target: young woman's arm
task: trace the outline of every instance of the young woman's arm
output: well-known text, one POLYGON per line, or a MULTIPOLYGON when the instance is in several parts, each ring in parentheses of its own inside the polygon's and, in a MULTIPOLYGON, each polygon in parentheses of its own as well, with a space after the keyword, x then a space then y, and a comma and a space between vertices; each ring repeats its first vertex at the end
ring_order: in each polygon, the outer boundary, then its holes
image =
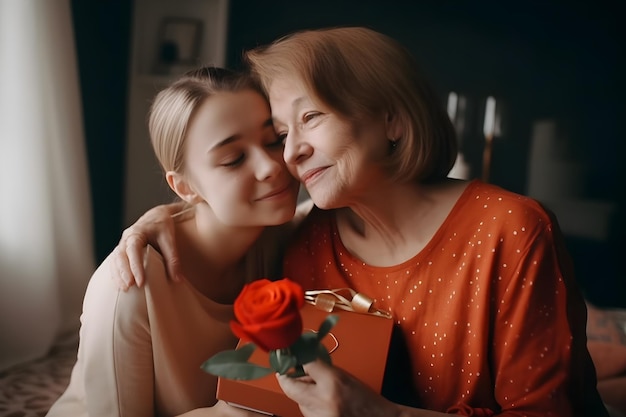
MULTIPOLYGON (((160 253, 166 266, 169 278, 176 282, 180 281, 185 278, 180 268, 179 259, 175 243, 175 221, 187 219, 192 213, 191 207, 183 203, 172 203, 165 205, 159 205, 149 210, 123 232, 120 241, 111 255, 110 272, 112 279, 116 282, 118 287, 124 290, 135 284, 140 287, 145 283, 144 256, 146 246, 151 245, 160 253)), ((281 235, 280 239, 284 241, 311 210, 313 206, 312 200, 306 199, 297 206, 295 215, 292 221, 284 227, 280 227, 276 232, 281 235)))
POLYGON ((191 207, 184 202, 178 202, 165 205, 159 205, 147 211, 133 224, 123 231, 120 241, 111 254, 110 270, 111 276, 116 282, 119 288, 126 290, 131 286, 135 284, 140 287, 145 283, 145 274, 143 260, 146 246, 150 244, 158 250, 163 257, 169 276, 173 281, 178 282, 183 278, 175 243, 175 221, 187 218, 192 212, 191 207))
POLYGON ((92 276, 84 299, 77 362, 73 368, 70 384, 58 401, 51 408, 47 417, 62 417, 84 415, 95 417, 151 417, 155 415, 251 417, 259 415, 218 401, 213 407, 198 408, 181 414, 183 410, 209 403, 214 397, 215 382, 209 383, 199 369, 205 351, 220 350, 233 343, 234 339, 221 323, 208 313, 203 317, 204 306, 195 302, 195 293, 182 285, 171 289, 159 256, 150 248, 146 256, 146 272, 148 285, 125 292, 119 291, 109 274, 108 257, 92 276), (190 339, 180 342, 180 337, 186 333, 191 334, 190 339), (209 328, 203 335, 193 330, 209 328), (182 327, 190 331, 176 332, 182 327), (199 394, 194 387, 203 387, 199 394), (189 340, 197 341, 197 347, 189 340), (181 358, 182 353, 189 355, 181 358))
POLYGON ((108 273, 109 257, 95 272, 89 282, 84 299, 81 318, 80 341, 77 358, 68 388, 50 410, 48 417, 61 417, 72 415, 106 416, 111 417, 130 415, 139 417, 154 415, 154 369, 152 357, 152 345, 145 298, 141 292, 122 293, 115 286, 108 273))

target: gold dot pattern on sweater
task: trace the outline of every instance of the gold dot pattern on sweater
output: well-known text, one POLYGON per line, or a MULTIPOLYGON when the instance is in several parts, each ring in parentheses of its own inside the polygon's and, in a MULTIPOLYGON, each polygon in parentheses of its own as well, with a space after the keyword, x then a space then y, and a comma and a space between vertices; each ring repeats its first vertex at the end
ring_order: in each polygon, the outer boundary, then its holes
MULTIPOLYGON (((587 372, 585 363, 571 363, 573 340, 571 326, 584 328, 584 322, 576 322, 585 303, 568 305, 568 294, 576 291, 570 271, 561 264, 551 219, 544 209, 533 200, 475 180, 468 187, 426 247, 406 262, 391 267, 375 267, 362 262, 344 247, 336 229, 332 212, 316 210, 304 225, 285 257, 285 273, 309 289, 350 287, 375 299, 376 307, 390 312, 403 333, 411 359, 411 370, 419 402, 429 409, 450 412, 471 408, 523 410, 535 408, 547 411, 541 415, 557 414, 578 400, 570 396, 564 383, 569 367, 579 367, 581 375, 587 372)), ((576 356, 581 348, 578 342, 576 356)))

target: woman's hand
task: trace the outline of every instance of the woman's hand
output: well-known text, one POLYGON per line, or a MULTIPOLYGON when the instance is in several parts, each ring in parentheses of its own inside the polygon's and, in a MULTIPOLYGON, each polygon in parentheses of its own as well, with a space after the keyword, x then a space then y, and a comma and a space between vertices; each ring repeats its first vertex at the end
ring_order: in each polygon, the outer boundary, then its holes
POLYGON ((298 403, 301 411, 305 417, 369 417, 380 416, 391 417, 399 415, 400 411, 399 407, 374 392, 355 378, 342 370, 331 366, 322 361, 318 360, 304 365, 304 369, 308 376, 297 378, 292 378, 285 375, 277 375, 278 382, 287 396, 298 403))
POLYGON ((232 406, 223 401, 219 400, 213 407, 201 408, 193 410, 178 416, 179 417, 258 417, 262 415, 267 416, 266 414, 260 414, 255 412, 232 406))
POLYGON ((132 225, 125 229, 118 244, 111 254, 110 271, 112 278, 122 290, 126 290, 131 286, 135 284, 140 287, 144 284, 145 278, 143 260, 146 246, 150 244, 161 253, 164 259, 169 277, 174 281, 178 282, 183 279, 175 243, 175 222, 172 216, 185 208, 185 203, 173 203, 168 205, 162 205, 152 208, 143 215, 132 225))

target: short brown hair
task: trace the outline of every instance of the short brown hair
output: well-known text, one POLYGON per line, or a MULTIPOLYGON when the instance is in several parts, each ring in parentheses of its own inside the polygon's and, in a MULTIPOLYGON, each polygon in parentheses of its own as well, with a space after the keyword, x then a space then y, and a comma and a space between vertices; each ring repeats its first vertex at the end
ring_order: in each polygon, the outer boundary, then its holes
POLYGON ((358 121, 371 114, 390 113, 399 118, 404 134, 397 143, 397 149, 390 154, 389 164, 393 178, 399 181, 433 182, 447 176, 455 161, 457 152, 457 142, 453 126, 443 105, 419 71, 416 63, 406 48, 388 36, 366 28, 358 27, 340 27, 297 32, 279 39, 269 45, 258 47, 247 52, 244 57, 252 72, 268 92, 272 80, 282 76, 297 76, 316 98, 344 117, 358 121))

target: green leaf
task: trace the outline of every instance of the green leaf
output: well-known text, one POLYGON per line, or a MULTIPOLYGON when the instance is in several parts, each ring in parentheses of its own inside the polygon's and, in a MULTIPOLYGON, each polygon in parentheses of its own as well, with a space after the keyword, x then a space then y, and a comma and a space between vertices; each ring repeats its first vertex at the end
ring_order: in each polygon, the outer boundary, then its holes
MULTIPOLYGON (((328 364, 332 366, 332 361, 330 355, 327 350, 322 344, 317 344, 317 357, 328 364)), ((299 364, 294 367, 294 370, 286 375, 293 378, 295 378, 307 375, 306 374, 301 364, 299 364)))
POLYGON ((203 363, 201 367, 205 372, 221 377, 237 380, 249 380, 261 378, 275 372, 273 369, 246 362, 239 362, 223 363, 212 361, 213 357, 203 363))
POLYGON ((297 361, 296 357, 289 352, 290 351, 286 350, 272 350, 269 355, 270 366, 277 372, 283 375, 290 369, 296 365, 297 361))
POLYGON ((320 343, 318 346, 317 355, 318 358, 330 365, 332 365, 332 362, 331 357, 328 351, 324 345, 320 343))
POLYGON ((231 350, 219 352, 203 363, 200 367, 206 372, 214 375, 232 379, 238 379, 247 380, 259 378, 267 375, 273 372, 272 369, 256 365, 248 362, 248 360, 256 348, 256 345, 249 343, 236 350, 231 350))
POLYGON ((328 315, 325 319, 321 324, 318 332, 317 337, 320 340, 328 334, 338 321, 340 316, 336 315, 328 315))
POLYGON ((303 333, 300 337, 290 348, 291 352, 296 356, 297 362, 299 364, 305 364, 314 361, 318 356, 318 347, 320 344, 316 333, 303 333))

